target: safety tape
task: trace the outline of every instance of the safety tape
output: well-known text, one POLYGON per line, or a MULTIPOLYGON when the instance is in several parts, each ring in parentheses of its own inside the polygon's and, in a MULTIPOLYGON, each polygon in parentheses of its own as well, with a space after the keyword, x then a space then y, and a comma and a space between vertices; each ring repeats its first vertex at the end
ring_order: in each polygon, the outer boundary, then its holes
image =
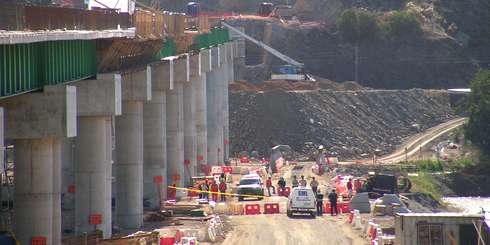
POLYGON ((267 198, 267 196, 261 195, 257 195, 241 194, 225 193, 221 192, 205 191, 188 188, 176 187, 172 186, 168 186, 168 188, 179 190, 184 190, 189 192, 204 193, 217 194, 229 196, 238 197, 250 197, 263 198, 267 198))

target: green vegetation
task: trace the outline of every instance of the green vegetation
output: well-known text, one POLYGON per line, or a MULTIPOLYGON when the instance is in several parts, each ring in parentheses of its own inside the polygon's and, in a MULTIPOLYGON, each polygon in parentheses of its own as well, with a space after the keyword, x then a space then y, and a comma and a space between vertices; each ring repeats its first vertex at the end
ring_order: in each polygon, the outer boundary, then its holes
POLYGON ((444 161, 440 160, 434 160, 430 159, 426 160, 417 160, 408 162, 408 164, 416 166, 420 172, 424 172, 431 173, 429 172, 455 171, 459 171, 464 169, 473 165, 473 161, 471 159, 465 158, 459 158, 461 159, 444 161))
POLYGON ((379 26, 377 22, 376 16, 372 13, 364 10, 348 9, 342 13, 340 17, 337 21, 337 27, 341 36, 341 37, 344 42, 353 44, 359 42, 370 41, 377 37, 379 30, 379 26))
POLYGON ((469 100, 469 104, 470 118, 465 130, 467 138, 476 146, 480 147, 483 155, 490 156, 490 132, 489 128, 490 124, 490 70, 482 70, 476 74, 475 78, 471 81, 471 92, 469 100))
POLYGON ((416 14, 408 11, 394 11, 383 17, 378 19, 374 13, 365 10, 349 9, 342 13, 340 17, 337 20, 337 28, 343 42, 354 44, 360 42, 366 42, 374 40, 383 36, 389 39, 400 39, 420 35, 422 32, 421 24, 416 14))
POLYGON ((439 187, 436 183, 436 181, 433 177, 431 173, 427 173, 421 172, 416 176, 409 176, 409 178, 412 184, 411 192, 419 192, 426 193, 432 196, 432 198, 436 199, 436 200, 440 201, 442 197, 441 191, 439 187))
POLYGON ((413 13, 408 11, 395 11, 387 17, 385 21, 381 24, 381 28, 389 38, 398 39, 418 35, 422 32, 421 25, 420 21, 419 21, 417 16, 413 13))

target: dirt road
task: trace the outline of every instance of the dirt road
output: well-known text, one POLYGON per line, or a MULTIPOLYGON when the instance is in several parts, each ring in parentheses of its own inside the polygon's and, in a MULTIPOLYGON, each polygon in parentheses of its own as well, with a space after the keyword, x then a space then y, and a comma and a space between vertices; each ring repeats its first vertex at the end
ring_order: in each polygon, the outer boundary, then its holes
POLYGON ((344 219, 338 217, 324 216, 313 219, 299 216, 300 217, 289 218, 284 214, 277 214, 273 215, 245 216, 235 216, 231 218, 234 230, 227 234, 226 239, 220 244, 227 245, 249 245, 253 244, 270 245, 302 245, 313 244, 360 245, 369 244, 357 234, 354 234, 353 230, 346 225, 344 219))
MULTIPOLYGON (((443 123, 411 137, 400 147, 394 152, 388 155, 378 158, 376 162, 383 163, 394 163, 402 161, 406 158, 410 159, 410 158, 418 153, 419 149, 427 145, 442 135, 447 133, 463 125, 467 120, 467 118, 459 118, 443 123)), ((359 162, 366 163, 372 163, 372 159, 366 159, 359 162)))

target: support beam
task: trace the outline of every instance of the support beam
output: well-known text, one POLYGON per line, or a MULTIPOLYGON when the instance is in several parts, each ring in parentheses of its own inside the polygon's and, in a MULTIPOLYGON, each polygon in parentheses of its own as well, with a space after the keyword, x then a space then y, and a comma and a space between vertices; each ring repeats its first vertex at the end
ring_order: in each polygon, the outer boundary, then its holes
POLYGON ((78 99, 77 103, 79 128, 78 129, 78 136, 75 141, 75 199, 76 203, 75 208, 75 233, 78 235, 88 232, 92 232, 95 228, 102 230, 104 239, 112 236, 112 211, 107 201, 111 199, 111 186, 108 180, 110 174, 112 153, 107 150, 109 145, 112 145, 112 133, 109 132, 108 123, 113 116, 121 115, 121 76, 118 74, 99 74, 96 80, 88 80, 75 83, 78 90, 78 99), (90 223, 90 217, 95 215, 102 217, 101 224, 94 225, 90 223))
POLYGON ((61 153, 57 142, 60 138, 76 136, 76 88, 72 86, 46 86, 43 93, 30 93, 6 99, 0 103, 6 109, 6 135, 8 139, 14 140, 15 152, 15 181, 13 230, 21 244, 30 244, 32 237, 44 237, 48 244, 61 244, 61 198, 60 194, 61 176, 61 153))
POLYGON ((143 134, 143 103, 151 99, 151 67, 145 69, 126 73, 122 75, 122 115, 116 117, 116 162, 115 166, 116 170, 116 203, 117 223, 123 228, 129 229, 140 228, 143 224, 143 151, 144 147, 143 134))

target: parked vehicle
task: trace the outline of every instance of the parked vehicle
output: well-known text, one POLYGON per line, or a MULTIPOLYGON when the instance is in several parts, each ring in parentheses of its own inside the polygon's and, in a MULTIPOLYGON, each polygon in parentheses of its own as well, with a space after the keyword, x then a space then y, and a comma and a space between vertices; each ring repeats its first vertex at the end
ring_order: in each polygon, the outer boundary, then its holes
POLYGON ((316 217, 316 198, 315 194, 311 188, 307 187, 297 187, 293 188, 288 198, 289 200, 287 206, 287 216, 291 218, 294 213, 306 214, 304 213, 310 214, 313 218, 316 217))
MULTIPOLYGON (((243 176, 241 180, 239 182, 237 189, 237 194, 242 195, 251 195, 260 196, 256 198, 260 200, 263 199, 264 193, 264 186, 261 177, 257 174, 249 174, 244 176, 243 176)), ((250 197, 243 196, 238 196, 238 202, 250 197)))

